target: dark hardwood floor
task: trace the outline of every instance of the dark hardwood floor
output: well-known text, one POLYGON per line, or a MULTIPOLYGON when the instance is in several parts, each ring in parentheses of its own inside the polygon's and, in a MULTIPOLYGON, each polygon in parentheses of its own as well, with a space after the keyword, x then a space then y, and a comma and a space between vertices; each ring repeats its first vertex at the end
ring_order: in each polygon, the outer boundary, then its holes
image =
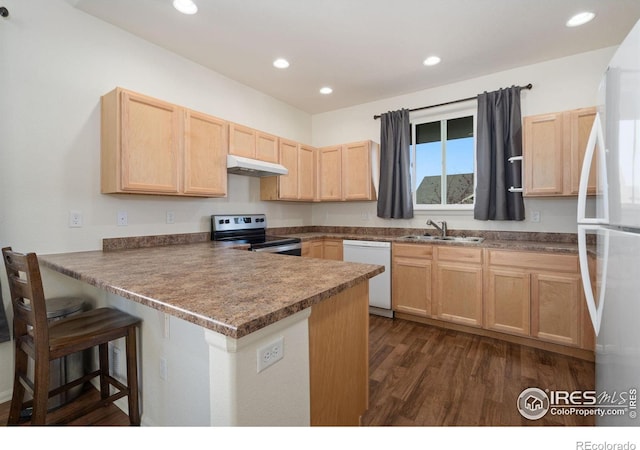
POLYGON ((554 390, 595 390, 595 371, 593 363, 545 351, 493 339, 397 319, 393 320, 371 315, 370 326, 370 390, 369 409, 363 418, 363 424, 370 426, 396 425, 407 426, 476 426, 595 425, 593 417, 547 415, 535 422, 521 417, 516 406, 518 397, 523 390, 530 387, 554 390))
MULTIPOLYGON (((558 425, 571 426, 594 425, 593 417, 547 415, 540 420, 531 421, 521 417, 516 408, 517 399, 522 390, 529 387, 538 387, 542 389, 581 390, 594 389, 594 364, 589 362, 511 343, 398 319, 393 320, 371 315, 370 328, 370 408, 363 418, 363 425, 370 426, 523 426, 558 425)), ((78 426, 124 426, 129 424, 127 415, 113 405, 101 409, 67 424, 78 426)), ((86 401, 97 398, 97 391, 91 388, 73 404, 62 407, 51 414, 51 421, 65 423, 65 417, 86 401)), ((8 402, 0 404, 0 424, 6 424, 9 406, 8 402)))
MULTIPOLYGON (((57 425, 78 426, 129 426, 129 418, 125 413, 113 404, 100 408, 71 421, 67 418, 77 416, 77 411, 81 410, 87 405, 99 399, 99 392, 89 384, 87 387, 72 403, 65 405, 50 412, 47 418, 47 424, 57 425)), ((9 413, 10 402, 0 403, 0 425, 6 425, 9 413)), ((19 425, 30 425, 29 419, 22 419, 19 425)))

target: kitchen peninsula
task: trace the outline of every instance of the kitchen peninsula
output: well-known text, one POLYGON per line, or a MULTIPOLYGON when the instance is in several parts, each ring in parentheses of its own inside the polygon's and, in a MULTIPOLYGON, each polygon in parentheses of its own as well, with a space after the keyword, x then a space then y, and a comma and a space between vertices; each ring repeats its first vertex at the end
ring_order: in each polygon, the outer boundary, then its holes
MULTIPOLYGON (((111 251, 95 251, 39 256, 41 267, 53 270, 48 276, 58 276, 57 272, 82 282, 82 290, 94 299, 95 306, 110 305, 142 317, 143 323, 139 336, 143 425, 317 425, 357 424, 368 403, 368 279, 382 272, 382 266, 249 252, 212 242, 111 251), (284 358, 261 370, 257 356, 281 339, 284 358)), ((123 373, 119 366, 114 372, 123 373)))

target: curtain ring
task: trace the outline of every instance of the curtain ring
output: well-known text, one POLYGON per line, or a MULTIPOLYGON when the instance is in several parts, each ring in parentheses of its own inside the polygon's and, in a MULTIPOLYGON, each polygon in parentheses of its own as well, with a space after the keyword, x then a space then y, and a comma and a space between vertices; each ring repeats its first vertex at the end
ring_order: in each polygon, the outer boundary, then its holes
POLYGON ((7 8, 5 7, 0 7, 0 16, 4 18, 8 17, 9 16, 9 12, 7 8))

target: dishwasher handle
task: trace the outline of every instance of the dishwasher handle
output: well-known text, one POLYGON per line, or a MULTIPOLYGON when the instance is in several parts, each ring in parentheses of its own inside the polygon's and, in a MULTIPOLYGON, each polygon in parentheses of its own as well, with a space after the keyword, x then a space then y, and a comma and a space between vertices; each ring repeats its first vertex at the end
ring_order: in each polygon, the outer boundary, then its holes
POLYGON ((390 242, 379 241, 347 240, 343 240, 343 247, 371 247, 388 248, 392 247, 390 242))

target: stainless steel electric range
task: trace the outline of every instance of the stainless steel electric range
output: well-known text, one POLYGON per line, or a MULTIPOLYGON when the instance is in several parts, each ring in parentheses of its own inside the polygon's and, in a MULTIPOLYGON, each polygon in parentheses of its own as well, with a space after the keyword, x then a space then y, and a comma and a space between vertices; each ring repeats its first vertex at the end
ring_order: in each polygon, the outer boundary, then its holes
POLYGON ((259 252, 266 252, 297 256, 301 256, 301 240, 298 238, 294 238, 274 236, 267 235, 267 222, 265 214, 255 214, 251 215, 211 215, 211 240, 218 241, 233 241, 239 243, 251 244, 249 250, 259 252))

